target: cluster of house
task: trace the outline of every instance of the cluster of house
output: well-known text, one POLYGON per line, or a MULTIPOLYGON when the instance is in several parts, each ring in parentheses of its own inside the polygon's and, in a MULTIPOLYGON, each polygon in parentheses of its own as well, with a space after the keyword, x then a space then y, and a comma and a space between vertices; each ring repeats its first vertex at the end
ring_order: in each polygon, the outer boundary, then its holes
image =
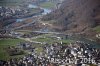
POLYGON ((96 37, 100 39, 100 34, 97 34, 96 37))
POLYGON ((5 18, 10 17, 16 15, 18 15, 28 13, 28 10, 24 9, 22 9, 18 6, 19 7, 12 8, 1 6, 0 7, 0 17, 2 18, 3 17, 7 17, 5 18))
MULTIPOLYGON (((90 45, 92 44, 86 44, 82 42, 78 41, 77 42, 66 45, 62 45, 58 43, 50 44, 52 45, 48 44, 44 44, 46 45, 41 48, 43 48, 43 52, 40 52, 40 54, 36 54, 38 53, 34 50, 37 48, 32 48, 32 50, 30 50, 30 53, 22 58, 19 58, 11 59, 8 61, 2 62, 4 61, 0 61, 0 64, 3 66, 89 66, 94 65, 98 66, 100 63, 100 49, 94 48, 90 45)), ((30 47, 30 45, 28 44, 21 44, 21 46, 26 47, 30 47)))

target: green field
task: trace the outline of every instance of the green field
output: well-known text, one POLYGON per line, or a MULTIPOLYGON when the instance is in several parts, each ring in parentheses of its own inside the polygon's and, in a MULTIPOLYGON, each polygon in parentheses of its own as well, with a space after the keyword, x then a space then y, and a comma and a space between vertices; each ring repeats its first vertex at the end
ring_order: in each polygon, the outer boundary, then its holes
POLYGON ((100 32, 100 26, 98 26, 93 29, 97 32, 100 32))
POLYGON ((0 6, 15 6, 20 4, 17 3, 6 3, 2 2, 4 3, 0 3, 0 6))
POLYGON ((33 39, 33 41, 44 42, 46 42, 50 44, 53 43, 54 40, 50 38, 36 38, 38 39, 33 39))
POLYGON ((44 3, 40 3, 40 6, 44 8, 49 8, 47 9, 51 8, 54 8, 55 7, 55 3, 51 2, 42 2, 44 3))
POLYGON ((61 41, 65 44, 69 44, 73 42, 74 42, 74 40, 66 39, 67 40, 63 40, 61 41))
POLYGON ((19 5, 24 2, 26 1, 24 0, 0 0, 0 6, 14 6, 19 5))
POLYGON ((33 8, 29 9, 30 13, 26 14, 28 15, 31 14, 29 15, 36 14, 42 13, 40 12, 44 10, 37 8, 33 8))
POLYGON ((50 34, 42 34, 44 35, 39 35, 38 38, 32 39, 33 41, 44 42, 49 43, 47 44, 52 44, 56 42, 60 43, 62 40, 62 43, 67 44, 71 44, 69 43, 73 42, 73 40, 67 39, 58 40, 57 38, 53 38, 49 37, 54 35, 50 34))
MULTIPOLYGON (((21 42, 23 42, 23 40, 17 39, 1 39, 0 42, 0 60, 7 60, 11 58, 11 55, 10 57, 9 55, 6 51, 6 48, 9 46, 17 46, 15 45, 21 42)), ((17 55, 19 56, 15 56, 17 57, 21 57, 23 55, 17 55)), ((13 59, 15 57, 13 56, 12 56, 13 59)))

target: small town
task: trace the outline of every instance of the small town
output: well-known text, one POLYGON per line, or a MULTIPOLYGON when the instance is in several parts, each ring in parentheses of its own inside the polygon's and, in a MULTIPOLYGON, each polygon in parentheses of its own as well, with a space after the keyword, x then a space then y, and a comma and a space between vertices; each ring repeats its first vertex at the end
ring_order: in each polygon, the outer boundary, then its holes
POLYGON ((3 1, 0 1, 0 66, 100 66, 100 23, 99 19, 100 19, 99 15, 100 9, 99 1, 90 1, 92 0, 86 1, 87 0, 83 1, 65 0, 21 0, 23 1, 17 0, 11 0, 5 1, 7 0, 3 1), (85 11, 81 11, 81 9, 85 8, 86 5, 87 7, 87 10, 85 11), (89 14, 93 12, 90 11, 92 9, 95 13, 93 14, 89 14), (92 7, 91 4, 91 2, 93 6, 97 6, 93 8, 92 7), (89 10, 89 7, 88 6, 91 6, 90 10, 89 10), (80 6, 80 7, 77 6, 81 5, 80 6), (89 21, 91 22, 86 22, 89 21), (79 23, 78 21, 79 19, 79 23))

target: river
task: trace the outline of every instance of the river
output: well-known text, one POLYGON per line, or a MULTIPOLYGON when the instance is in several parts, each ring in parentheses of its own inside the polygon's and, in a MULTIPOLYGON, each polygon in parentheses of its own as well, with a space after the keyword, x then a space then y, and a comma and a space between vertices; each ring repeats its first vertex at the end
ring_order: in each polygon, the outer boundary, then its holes
MULTIPOLYGON (((39 8, 44 10, 44 12, 41 13, 41 15, 45 15, 51 12, 51 9, 43 8, 43 7, 39 7, 40 6, 34 5, 34 4, 29 4, 27 7, 29 8, 39 8)), ((16 22, 21 22, 27 19, 27 18, 22 18, 22 19, 16 19, 16 22)), ((35 16, 38 16, 38 15, 35 15, 35 16)), ((29 18, 29 17, 28 18, 29 18)))
POLYGON ((38 6, 33 4, 29 4, 28 7, 29 8, 39 8, 44 10, 45 11, 41 14, 44 15, 45 15, 51 12, 51 9, 49 9, 41 7, 38 6))

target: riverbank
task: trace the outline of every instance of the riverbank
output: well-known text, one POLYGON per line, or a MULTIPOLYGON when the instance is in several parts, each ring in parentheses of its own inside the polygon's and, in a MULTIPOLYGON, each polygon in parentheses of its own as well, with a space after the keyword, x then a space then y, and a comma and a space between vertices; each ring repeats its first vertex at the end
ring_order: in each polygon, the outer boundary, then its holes
MULTIPOLYGON (((33 4, 27 4, 29 5, 22 7, 24 6, 17 6, 14 8, 10 7, 12 8, 5 6, 7 7, 1 6, 0 10, 2 10, 6 12, 1 12, 2 15, 0 15, 1 16, 0 21, 4 20, 2 21, 4 22, 6 18, 6 22, 7 21, 9 22, 8 25, 10 22, 11 21, 12 24, 12 19, 15 20, 16 20, 16 22, 20 21, 20 22, 24 20, 22 19, 24 19, 35 16, 42 15, 46 15, 46 14, 51 12, 51 10, 49 9, 44 8, 37 6, 33 4), (8 12, 9 12, 9 13, 8 14, 8 12), (9 20, 8 20, 8 19, 9 19, 9 20)), ((13 22, 15 22, 14 20, 13 22)))

